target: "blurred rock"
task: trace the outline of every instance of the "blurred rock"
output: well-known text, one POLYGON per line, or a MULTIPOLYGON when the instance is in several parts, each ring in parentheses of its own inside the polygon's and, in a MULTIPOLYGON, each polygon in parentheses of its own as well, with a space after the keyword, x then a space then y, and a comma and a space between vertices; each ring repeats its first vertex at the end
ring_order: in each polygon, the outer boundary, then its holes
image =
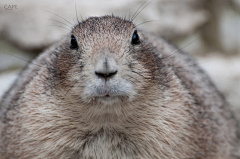
POLYGON ((219 52, 218 54, 214 53, 216 54, 211 54, 204 57, 200 57, 198 58, 198 62, 202 67, 208 74, 219 89, 225 96, 228 101, 233 107, 234 110, 238 109, 240 113, 240 55, 236 56, 228 57, 230 56, 219 56, 219 52))
MULTIPOLYGON (((37 0, 39 1, 24 0, 12 2, 7 0, 0 0, 0 32, 1 38, 5 39, 24 49, 31 50, 41 49, 50 45, 68 33, 70 28, 72 28, 76 23, 76 19, 75 1, 61 0, 62 1, 37 0), (7 10, 3 7, 7 5, 16 5, 18 9, 7 10)), ((81 16, 85 19, 90 16, 99 16, 107 14, 112 14, 120 16, 129 15, 137 15, 134 21, 139 27, 155 34, 158 34, 169 40, 173 40, 180 37, 183 37, 190 34, 207 22, 208 18, 208 11, 203 8, 204 2, 203 0, 194 0, 168 1, 164 0, 150 1, 129 1, 125 0, 119 1, 115 0, 111 1, 95 1, 81 1, 76 2, 79 20, 81 16), (137 10, 144 2, 147 2, 139 10, 137 10), (149 21, 150 21, 155 19, 156 21, 140 24, 149 21), (149 4, 143 10, 143 8, 148 2, 149 4)))
POLYGON ((232 4, 232 6, 239 10, 240 12, 240 0, 231 0, 232 4))
POLYGON ((208 23, 203 27, 202 32, 202 36, 205 42, 205 45, 209 47, 212 50, 225 53, 228 54, 235 54, 240 51, 240 29, 239 31, 240 25, 240 8, 237 7, 237 3, 240 4, 240 0, 232 0, 233 4, 229 3, 232 1, 226 0, 209 0, 208 3, 207 8, 210 14, 210 19, 208 23))
POLYGON ((19 71, 9 71, 11 72, 7 72, 0 74, 0 101, 2 96, 5 92, 6 92, 17 77, 17 73, 18 75, 19 71))
POLYGON ((31 60, 32 59, 36 56, 36 54, 25 52, 24 52, 13 46, 5 41, 0 40, 0 73, 2 72, 15 70, 16 69, 21 69, 25 67, 31 60))

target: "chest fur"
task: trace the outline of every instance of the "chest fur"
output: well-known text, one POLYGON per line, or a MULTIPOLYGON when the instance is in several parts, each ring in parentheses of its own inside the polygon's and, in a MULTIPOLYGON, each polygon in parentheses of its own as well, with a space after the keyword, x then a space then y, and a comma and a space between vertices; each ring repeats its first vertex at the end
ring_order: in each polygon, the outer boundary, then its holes
POLYGON ((125 159, 123 158, 130 159, 137 158, 137 154, 139 154, 139 145, 137 144, 125 135, 125 134, 117 132, 107 132, 99 131, 98 133, 94 134, 86 134, 86 135, 82 141, 83 141, 81 146, 78 152, 80 154, 76 155, 80 158, 88 159, 92 158, 97 159, 106 158, 113 159, 120 158, 125 159))

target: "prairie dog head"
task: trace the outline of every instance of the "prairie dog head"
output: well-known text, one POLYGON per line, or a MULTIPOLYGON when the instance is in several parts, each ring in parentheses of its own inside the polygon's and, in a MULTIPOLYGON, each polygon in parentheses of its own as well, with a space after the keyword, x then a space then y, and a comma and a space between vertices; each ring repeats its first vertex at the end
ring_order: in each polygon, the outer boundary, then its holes
POLYGON ((150 94, 152 87, 157 87, 157 79, 155 78, 157 71, 156 60, 151 50, 144 41, 144 37, 132 22, 113 16, 104 16, 102 17, 92 17, 76 25, 67 39, 62 46, 58 49, 57 58, 55 66, 56 67, 55 76, 57 80, 56 84, 61 90, 64 100, 74 101, 80 105, 96 105, 95 109, 106 107, 108 110, 114 107, 121 107, 124 105, 143 100, 145 98, 150 94))

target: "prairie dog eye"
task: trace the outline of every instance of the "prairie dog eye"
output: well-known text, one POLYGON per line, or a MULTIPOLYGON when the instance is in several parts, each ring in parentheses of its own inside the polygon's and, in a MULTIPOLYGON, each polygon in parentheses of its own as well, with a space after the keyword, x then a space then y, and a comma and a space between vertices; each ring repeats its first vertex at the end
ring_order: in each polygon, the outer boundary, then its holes
POLYGON ((74 35, 71 35, 71 43, 70 48, 73 49, 78 49, 78 46, 77 41, 74 35))
POLYGON ((134 45, 140 44, 139 35, 137 34, 137 30, 135 30, 132 36, 132 41, 130 42, 134 45))

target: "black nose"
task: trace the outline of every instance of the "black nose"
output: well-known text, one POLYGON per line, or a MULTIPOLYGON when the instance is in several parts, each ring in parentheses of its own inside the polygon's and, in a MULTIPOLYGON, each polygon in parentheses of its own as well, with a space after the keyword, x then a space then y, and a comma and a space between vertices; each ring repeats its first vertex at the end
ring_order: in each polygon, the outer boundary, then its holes
POLYGON ((102 73, 104 72, 99 72, 95 71, 95 74, 100 77, 105 78, 110 78, 116 74, 117 74, 117 70, 113 72, 106 72, 102 73))
POLYGON ((107 57, 103 58, 97 61, 97 62, 95 66, 95 74, 99 77, 107 79, 108 78, 112 78, 113 76, 117 74, 118 70, 118 66, 116 62, 113 58, 112 58, 107 57))

